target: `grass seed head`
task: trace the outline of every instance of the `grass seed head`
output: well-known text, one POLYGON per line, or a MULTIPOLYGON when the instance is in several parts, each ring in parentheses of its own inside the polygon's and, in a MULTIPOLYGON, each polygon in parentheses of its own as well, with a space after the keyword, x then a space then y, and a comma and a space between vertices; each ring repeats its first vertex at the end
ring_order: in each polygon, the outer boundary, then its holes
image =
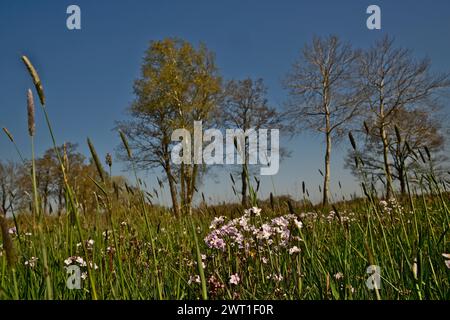
POLYGON ((110 153, 107 153, 106 158, 105 156, 105 161, 109 168, 110 167, 111 169, 112 165, 112 157, 110 153))
POLYGON ((96 151, 90 139, 88 138, 87 137, 87 142, 93 159, 94 163, 96 166, 97 170, 102 182, 106 181, 105 180, 104 177, 104 173, 103 168, 101 164, 96 151))
POLYGON ((3 130, 4 132, 10 140, 10 141, 14 143, 14 139, 12 135, 6 127, 3 127, 3 130))
POLYGON ((126 137, 122 130, 119 129, 119 134, 123 144, 127 152, 127 154, 130 160, 132 158, 132 154, 126 137))
POLYGON ((67 149, 67 145, 68 144, 64 143, 63 148, 63 160, 64 166, 68 172, 69 169, 69 159, 67 149))
POLYGON ((33 95, 31 89, 28 89, 27 96, 27 101, 28 121, 28 127, 29 137, 33 137, 35 133, 35 111, 34 100, 33 95))
POLYGON ((426 146, 424 146, 424 149, 426 153, 428 160, 429 161, 431 161, 431 154, 429 148, 426 146))
POLYGON ((356 143, 351 131, 348 133, 349 139, 350 141, 353 149, 356 150, 356 143))
POLYGON ((34 84, 42 105, 45 105, 45 96, 43 87, 39 76, 36 70, 30 60, 26 56, 22 56, 22 60, 24 63, 29 73, 32 78, 34 84))

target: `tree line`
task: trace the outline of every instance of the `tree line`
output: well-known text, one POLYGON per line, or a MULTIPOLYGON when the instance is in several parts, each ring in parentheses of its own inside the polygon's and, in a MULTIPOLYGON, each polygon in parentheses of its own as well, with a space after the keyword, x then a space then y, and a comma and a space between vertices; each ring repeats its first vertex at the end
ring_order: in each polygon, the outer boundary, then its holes
MULTIPOLYGON (((68 182, 72 186, 82 212, 86 214, 97 209, 101 196, 92 179, 99 179, 99 172, 92 158, 88 159, 81 153, 77 151, 78 145, 73 143, 66 143, 56 149, 63 156, 68 182)), ((22 163, 0 161, 0 209, 5 214, 14 214, 26 211, 31 211, 33 201, 32 197, 33 191, 32 179, 30 179, 31 161, 25 159, 22 163)), ((36 175, 36 185, 40 200, 40 205, 43 212, 60 214, 66 210, 67 204, 65 185, 63 174, 54 148, 50 148, 40 157, 35 159, 36 175)), ((111 188, 133 188, 127 185, 127 180, 121 176, 113 176, 105 170, 104 174, 110 182, 111 188)), ((105 157, 105 164, 111 167, 110 154, 105 157)))
MULTIPOLYGON (((333 142, 338 142, 353 130, 358 133, 364 132, 356 136, 361 148, 351 150, 346 163, 358 177, 361 173, 354 161, 355 157, 365 164, 363 172, 381 181, 384 186, 386 198, 390 198, 394 190, 394 180, 399 181, 402 193, 406 192, 405 181, 408 167, 414 160, 414 150, 419 154, 427 146, 427 152, 440 155, 433 158, 435 162, 443 163, 444 133, 441 129, 442 123, 437 117, 442 106, 442 92, 450 86, 449 74, 435 74, 431 72, 431 63, 429 59, 415 59, 411 50, 396 47, 393 39, 387 36, 377 42, 367 50, 353 49, 350 44, 341 42, 335 35, 327 38, 315 38, 311 44, 304 47, 300 59, 295 63, 286 83, 291 98, 288 104, 288 113, 294 127, 300 130, 305 129, 323 135, 325 140, 325 157, 323 191, 323 205, 329 202, 330 161, 333 142)), ((356 137, 351 136, 353 145, 356 137)))
MULTIPOLYGON (((441 119, 437 117, 441 104, 441 93, 450 86, 448 74, 436 74, 431 71, 431 62, 427 59, 416 59, 411 50, 397 47, 391 37, 385 37, 366 50, 354 49, 350 43, 345 43, 336 36, 332 35, 327 37, 316 37, 305 46, 283 82, 289 97, 283 106, 277 108, 268 104, 267 89, 262 79, 235 79, 224 81, 218 73, 213 54, 202 44, 197 50, 190 44, 177 38, 151 42, 142 65, 141 76, 134 84, 136 99, 128 110, 132 120, 118 122, 118 127, 125 132, 135 153, 136 162, 141 169, 163 167, 170 189, 173 209, 176 214, 191 207, 193 194, 200 180, 197 176, 206 173, 206 168, 187 164, 177 167, 170 164, 171 132, 180 127, 191 129, 194 121, 202 120, 213 127, 247 130, 251 128, 279 128, 296 135, 306 130, 322 135, 325 142, 325 151, 323 173, 323 204, 328 204, 330 195, 330 168, 332 148, 351 132, 353 141, 357 140, 360 149, 349 149, 347 165, 355 175, 360 176, 362 172, 353 165, 356 156, 365 163, 364 174, 382 181, 387 199, 394 193, 394 182, 399 181, 401 193, 405 192, 406 174, 411 167, 426 170, 413 156, 426 151, 433 155, 433 166, 436 172, 446 160, 443 151, 445 138, 441 119)), ((243 151, 244 159, 240 173, 242 205, 248 205, 249 175, 251 171, 248 167, 248 140, 243 151)))
MULTIPOLYGON (((449 74, 432 73, 430 59, 416 59, 411 50, 397 47, 393 38, 385 37, 366 49, 357 49, 333 35, 315 38, 303 48, 282 83, 288 94, 283 106, 273 106, 268 101, 268 89, 262 79, 222 79, 213 54, 203 43, 196 47, 184 40, 171 38, 151 42, 144 56, 139 77, 133 85, 135 99, 127 109, 128 118, 117 122, 116 129, 120 130, 127 142, 117 148, 118 157, 138 170, 162 169, 169 189, 173 213, 177 215, 191 211, 194 197, 202 180, 208 173, 209 166, 193 163, 176 165, 171 162, 172 132, 179 127, 193 131, 194 121, 201 121, 210 128, 247 130, 264 128, 279 129, 293 137, 307 130, 324 138, 322 202, 326 206, 330 200, 331 159, 335 146, 348 136, 352 145, 346 157, 346 166, 358 178, 370 178, 373 183, 382 183, 385 198, 392 197, 398 183, 400 193, 406 193, 406 184, 418 179, 417 172, 432 172, 437 175, 445 171, 447 159, 444 153, 445 140, 444 119, 438 116, 445 102, 442 94, 450 87, 449 74)), ((64 182, 53 148, 36 160, 36 176, 44 210, 59 212, 64 206, 64 182)), ((30 186, 29 176, 30 164, 26 161, 20 165, 13 163, 0 163, 0 200, 4 213, 27 205, 30 186)), ((98 174, 95 163, 76 151, 76 145, 69 143, 60 147, 60 153, 65 155, 72 182, 85 208, 96 206, 96 190, 91 178, 98 174)), ((243 206, 251 204, 253 167, 248 166, 249 144, 247 136, 240 152, 243 159, 238 175, 231 173, 232 181, 237 175, 241 182, 240 198, 243 206)), ((105 162, 111 168, 111 155, 105 162)), ((260 181, 254 176, 257 186, 260 181)), ((289 150, 281 150, 287 155, 289 150)))

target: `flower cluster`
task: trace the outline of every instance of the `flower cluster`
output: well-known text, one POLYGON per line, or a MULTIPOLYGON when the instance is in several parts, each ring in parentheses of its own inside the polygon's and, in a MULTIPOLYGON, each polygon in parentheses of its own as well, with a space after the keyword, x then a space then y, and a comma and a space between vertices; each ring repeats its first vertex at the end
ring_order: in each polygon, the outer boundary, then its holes
POLYGON ((66 266, 68 266, 74 264, 76 264, 81 267, 86 267, 87 265, 87 264, 82 257, 76 256, 72 256, 63 261, 66 266))
MULTIPOLYGON (((88 276, 88 274, 86 270, 85 269, 86 268, 88 264, 86 262, 82 257, 78 256, 72 256, 64 260, 65 268, 67 268, 70 266, 74 265, 84 269, 85 270, 81 274, 81 278, 82 280, 86 280, 88 276)), ((98 270, 98 266, 95 263, 89 262, 89 267, 94 270, 98 270)))
POLYGON ((383 200, 379 202, 381 209, 382 213, 390 215, 393 213, 397 213, 400 214, 402 213, 404 208, 397 202, 395 198, 392 198, 388 200, 387 201, 383 200))
MULTIPOLYGON (((204 240, 208 247, 225 251, 227 245, 248 251, 252 247, 265 243, 264 244, 287 247, 292 239, 300 239, 297 237, 291 237, 292 230, 303 228, 302 222, 298 220, 297 216, 292 214, 276 217, 268 221, 263 221, 260 215, 261 209, 257 208, 252 208, 245 211, 244 215, 238 218, 233 219, 226 223, 223 216, 214 218, 210 226, 211 232, 206 236, 204 240)), ((293 249, 292 254, 299 251, 297 249, 293 249)))
POLYGON ((102 234, 104 238, 105 241, 112 237, 112 230, 106 230, 102 232, 102 234))
POLYGON ((32 257, 28 260, 24 262, 24 265, 30 268, 34 268, 36 266, 38 259, 39 258, 32 256, 34 257, 32 257))
MULTIPOLYGON (((82 257, 78 256, 70 256, 72 257, 68 257, 65 261, 64 259, 64 264, 67 266, 73 265, 77 265, 80 267, 87 267, 88 264, 86 262, 82 257)), ((98 267, 95 263, 89 262, 89 267, 97 271, 98 267)))
POLYGON ((293 246, 293 247, 289 249, 289 254, 292 255, 296 253, 299 253, 301 251, 297 246, 293 246))
POLYGON ((244 211, 245 214, 248 214, 256 216, 260 216, 260 214, 262 210, 262 209, 256 207, 252 207, 252 208, 245 210, 244 211))
POLYGON ((345 211, 339 213, 339 214, 334 211, 330 211, 328 215, 327 216, 323 216, 328 223, 332 223, 334 221, 338 221, 342 223, 348 223, 352 222, 356 220, 354 217, 355 214, 352 212, 348 213, 345 211))
POLYGON ((266 275, 266 279, 270 280, 270 279, 275 281, 276 282, 281 282, 283 280, 283 276, 281 274, 277 274, 273 273, 275 274, 271 274, 267 276, 266 275))
POLYGON ((236 273, 237 274, 233 274, 230 276, 229 283, 233 285, 237 285, 239 284, 241 279, 240 278, 238 274, 236 273))
POLYGON ((189 281, 188 279, 188 283, 189 285, 193 283, 201 283, 201 280, 199 275, 194 275, 196 276, 190 276, 189 281))
MULTIPOLYGON (((94 247, 95 241, 91 239, 85 241, 85 246, 86 250, 91 251, 92 251, 94 247)), ((81 243, 77 243, 76 246, 79 250, 82 246, 82 243, 80 242, 81 243)))
POLYGON ((334 274, 334 277, 336 280, 340 280, 344 278, 344 276, 342 272, 336 272, 338 273, 334 274))
POLYGON ((212 275, 208 280, 209 290, 210 294, 214 296, 218 295, 225 287, 225 286, 226 285, 219 281, 216 276, 212 275))

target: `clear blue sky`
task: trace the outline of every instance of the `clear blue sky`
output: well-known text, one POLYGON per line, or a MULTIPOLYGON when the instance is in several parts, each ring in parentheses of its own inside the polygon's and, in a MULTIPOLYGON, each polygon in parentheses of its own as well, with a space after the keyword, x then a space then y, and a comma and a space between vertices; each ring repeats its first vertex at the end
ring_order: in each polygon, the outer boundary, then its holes
MULTIPOLYGON (((238 1, 234 0, 212 1, 146 1, 140 0, 126 1, 100 0, 48 1, 0 0, 0 125, 10 129, 24 153, 29 154, 26 124, 26 89, 32 85, 20 60, 22 53, 29 56, 41 75, 48 100, 48 108, 55 127, 58 142, 70 141, 79 143, 81 152, 88 154, 85 140, 89 135, 102 158, 119 144, 119 139, 113 131, 114 121, 125 117, 124 111, 132 100, 132 82, 138 75, 142 57, 149 41, 171 36, 179 37, 197 44, 201 40, 215 53, 221 73, 225 78, 263 77, 269 88, 269 98, 272 105, 280 106, 286 98, 280 82, 298 55, 300 48, 315 35, 336 34, 358 47, 366 47, 386 33, 395 36, 399 45, 411 48, 419 56, 430 56, 436 70, 450 71, 450 1, 367 1, 363 0, 343 1, 238 1), (369 31, 366 27, 366 7, 371 4, 378 4, 382 11, 382 31, 369 31), (71 4, 80 5, 82 13, 82 31, 69 31, 66 27, 66 7, 71 4)), ((275 188, 277 194, 285 193, 298 194, 302 179, 306 181, 317 200, 320 177, 317 169, 322 167, 323 142, 320 138, 304 135, 292 140, 282 140, 282 145, 292 151, 292 157, 281 164, 279 175, 263 180, 263 190, 265 195, 275 188)), ((357 189, 353 178, 343 168, 342 158, 347 147, 344 143, 333 155, 332 186, 341 180, 347 193, 357 189)), ((216 183, 211 178, 202 190, 214 200, 224 199, 233 200, 229 179, 227 175, 222 183, 216 183)), ((38 112, 37 141, 39 153, 51 146, 48 133, 44 128, 42 114, 38 112)), ((3 135, 0 139, 0 159, 16 159, 14 149, 3 135)), ((156 180, 155 175, 149 173, 146 177, 150 184, 156 180)), ((115 165, 115 173, 120 174, 120 165, 115 165)), ((225 176, 220 173, 215 181, 225 176)))

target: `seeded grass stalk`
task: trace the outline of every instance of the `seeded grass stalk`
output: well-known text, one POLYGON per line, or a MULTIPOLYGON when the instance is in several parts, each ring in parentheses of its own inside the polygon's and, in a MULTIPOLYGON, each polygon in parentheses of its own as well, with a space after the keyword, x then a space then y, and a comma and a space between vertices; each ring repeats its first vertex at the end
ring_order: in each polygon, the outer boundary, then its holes
MULTIPOLYGON (((18 156, 19 156, 20 160, 25 167, 27 165, 23 156, 22 157, 22 152, 20 152, 20 150, 17 145, 12 134, 11 133, 7 128, 3 127, 3 132, 5 133, 9 140, 13 145, 15 149, 18 156)), ((22 242, 20 231, 20 227, 18 223, 17 222, 16 215, 14 212, 14 210, 12 210, 12 214, 14 222, 17 232, 17 235, 20 245, 22 242)))
MULTIPOLYGON (((373 244, 372 227, 370 226, 371 218, 370 212, 374 212, 377 219, 380 224, 383 237, 388 253, 392 265, 393 261, 390 253, 385 232, 381 221, 378 212, 377 208, 374 202, 373 188, 370 189, 370 194, 367 190, 365 186, 368 185, 369 180, 366 173, 362 168, 365 164, 362 160, 355 141, 351 131, 348 134, 351 145, 355 152, 355 160, 356 166, 360 173, 363 178, 362 187, 365 194, 369 202, 368 213, 369 212, 367 229, 370 235, 370 240, 371 245, 367 244, 367 240, 364 244, 366 251, 368 255, 368 259, 371 265, 375 265, 373 254, 373 250, 374 246, 373 244)), ((377 300, 382 300, 379 291, 375 283, 375 292, 377 300)), ((366 123, 363 124, 366 126, 366 123)))
POLYGON ((3 130, 5 134, 6 134, 8 138, 15 148, 16 151, 23 165, 25 162, 24 158, 15 141, 13 136, 9 131, 7 128, 3 127, 3 130))
POLYGON ((49 270, 48 265, 47 249, 45 245, 43 233, 43 214, 40 209, 40 205, 38 197, 38 193, 36 175, 35 152, 34 140, 35 130, 35 109, 33 95, 31 90, 29 88, 27 95, 27 102, 28 124, 28 131, 31 143, 31 149, 32 177, 33 191, 34 203, 34 208, 33 213, 34 219, 38 218, 37 232, 38 232, 41 245, 42 256, 43 258, 44 274, 46 286, 46 294, 47 299, 52 300, 53 298, 53 292, 52 283, 49 270))
POLYGON ((142 190, 140 181, 138 177, 137 172, 132 154, 131 148, 129 146, 128 141, 125 135, 122 130, 119 130, 119 134, 128 156, 129 161, 130 161, 135 178, 137 187, 139 192, 139 200, 142 210, 144 217, 146 227, 148 233, 150 237, 152 250, 153 260, 155 267, 155 273, 157 284, 158 295, 160 300, 164 299, 163 298, 163 294, 162 285, 160 281, 158 266, 158 261, 156 253, 155 243, 152 230, 151 231, 150 225, 148 220, 147 207, 145 201, 144 194, 142 190))
POLYGON ((99 189, 106 198, 106 207, 107 207, 109 223, 111 227, 115 248, 117 248, 119 257, 118 262, 120 277, 120 281, 123 295, 126 297, 128 296, 127 292, 125 289, 125 279, 123 271, 122 262, 121 255, 122 257, 121 247, 118 243, 115 230, 115 226, 113 220, 113 216, 109 194, 107 187, 105 183, 104 172, 103 168, 99 160, 98 155, 96 151, 94 146, 89 138, 87 138, 87 142, 92 156, 98 172, 101 182, 99 183, 95 180, 91 178, 93 182, 99 189))
MULTIPOLYGON (((413 274, 410 270, 409 259, 418 256, 408 250, 405 237, 413 244, 416 236, 414 224, 406 224, 407 234, 403 234, 401 223, 384 223, 383 219, 391 220, 388 216, 381 216, 391 250, 395 258, 393 267, 385 250, 379 222, 374 213, 370 221, 373 239, 372 245, 369 236, 365 234, 367 225, 365 203, 348 203, 347 208, 360 215, 356 221, 349 223, 348 232, 341 222, 346 214, 340 206, 335 205, 342 219, 329 221, 322 219, 310 220, 303 218, 304 226, 297 234, 304 240, 295 244, 301 248, 299 255, 291 255, 283 249, 273 253, 273 263, 264 264, 258 256, 228 245, 224 252, 208 248, 202 240, 214 215, 227 215, 231 210, 227 206, 212 215, 195 211, 193 216, 176 219, 166 210, 149 209, 149 220, 154 226, 159 225, 156 244, 158 264, 165 290, 163 297, 173 299, 193 299, 204 298, 200 275, 198 283, 188 283, 189 277, 200 273, 196 242, 206 256, 204 272, 208 299, 298 299, 376 299, 376 293, 365 286, 367 266, 373 263, 381 267, 382 286, 379 291, 383 299, 419 299, 413 274), (208 278, 213 275, 226 287, 215 296, 208 287, 208 278), (242 278, 238 285, 229 285, 229 276, 235 272, 242 278), (280 274, 284 277, 280 282, 273 280, 272 274, 280 274), (334 275, 340 270, 343 274, 343 280, 337 280, 334 275), (374 252, 372 262, 367 261, 368 252, 374 252), (397 277, 396 269, 402 269, 402 277, 397 277), (364 241, 373 249, 365 250, 364 241), (352 286, 356 291, 350 291, 347 286, 352 286), (197 243, 193 233, 194 229, 198 239, 197 243), (189 263, 190 258, 196 263, 189 263), (260 279, 262 273, 265 280, 260 279)), ((448 280, 446 267, 440 257, 441 252, 445 252, 444 240, 440 245, 435 245, 430 235, 428 244, 426 217, 418 212, 418 219, 425 222, 423 231, 422 250, 422 267, 418 268, 419 288, 423 299, 446 298, 448 280)), ((136 253, 125 244, 120 255, 123 260, 127 295, 135 299, 155 299, 157 287, 156 278, 153 272, 154 265, 152 261, 153 251, 150 246, 136 253), (135 271, 131 275, 128 270, 135 271)), ((126 219, 137 232, 129 232, 122 228, 120 235, 124 244, 138 240, 145 240, 147 229, 140 216, 141 210, 139 202, 134 203, 131 210, 124 201, 120 203, 111 202, 115 219, 126 219)), ((125 299, 120 286, 120 272, 113 276, 100 264, 101 271, 93 274, 100 289, 98 293, 101 299, 125 299)), ((98 258, 103 245, 101 231, 110 226, 102 217, 103 203, 99 200, 98 212, 94 215, 96 228, 88 216, 83 216, 85 223, 84 230, 95 240, 94 259, 98 258)), ((31 289, 26 289, 24 274, 30 273, 22 266, 18 266, 19 292, 28 292, 28 298, 39 298, 39 277, 35 278, 32 271, 28 280, 31 289)), ((62 290, 56 286, 63 273, 55 272, 55 297, 67 299, 90 299, 88 292, 62 290)), ((437 214, 439 207, 435 203, 430 209, 432 227, 445 231, 438 226, 445 222, 445 217, 437 214)), ((262 204, 264 218, 270 218, 283 214, 282 208, 273 213, 269 207, 262 204)), ((261 243, 262 255, 268 258, 269 244, 261 243)), ((46 235, 47 248, 59 238, 55 236, 46 235)), ((57 220, 46 222, 50 230, 58 230, 57 220)), ((48 253, 57 258, 59 250, 53 250, 48 253)), ((22 249, 26 256, 31 255, 26 246, 22 249)), ((304 213, 301 207, 293 208, 304 213)), ((14 291, 11 283, 11 297, 14 291)), ((111 234, 109 243, 113 243, 111 234)))
POLYGON ((201 284, 202 290, 202 296, 203 300, 208 300, 208 296, 207 291, 205 274, 204 273, 203 262, 202 258, 199 244, 197 234, 196 235, 197 232, 193 221, 191 221, 192 229, 193 234, 194 238, 196 253, 198 270, 200 277, 201 284))
MULTIPOLYGON (((75 220, 85 257, 87 258, 87 253, 83 239, 82 234, 81 228, 78 216, 78 206, 75 199, 74 194, 70 185, 68 181, 64 164, 57 146, 56 141, 46 107, 44 90, 39 76, 36 70, 30 60, 26 56, 22 56, 22 60, 24 63, 32 79, 39 96, 41 104, 42 109, 44 113, 47 126, 52 139, 53 147, 58 159, 63 176, 65 186, 69 201, 68 209, 73 212, 73 216, 75 220)), ((93 277, 89 277, 91 286, 93 300, 97 300, 97 296, 93 277)), ((90 273, 90 267, 88 262, 88 276, 90 273)), ((34 144, 33 149, 34 151, 34 144)))

